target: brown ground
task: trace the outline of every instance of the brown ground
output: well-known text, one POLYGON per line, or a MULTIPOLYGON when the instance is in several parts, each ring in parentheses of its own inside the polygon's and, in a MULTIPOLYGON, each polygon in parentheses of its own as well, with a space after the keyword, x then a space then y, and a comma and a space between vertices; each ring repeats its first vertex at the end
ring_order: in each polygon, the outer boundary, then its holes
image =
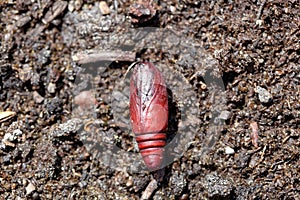
MULTIPOLYGON (((300 50, 300 9, 298 0, 282 1, 261 0, 217 1, 166 1, 147 3, 117 0, 104 3, 92 0, 55 1, 3 0, 0 4, 0 26, 1 32, 0 67, 0 194, 2 199, 139 199, 147 188, 155 199, 300 199, 300 137, 299 119, 300 109, 300 50), (135 60, 150 60, 162 70, 172 93, 169 133, 168 141, 177 136, 182 136, 177 148, 187 146, 182 155, 159 172, 137 171, 142 164, 134 159, 138 156, 129 126, 128 95, 129 91, 123 79, 128 67, 135 60), (157 190, 151 191, 149 184, 154 177, 158 182, 157 190), (93 58, 85 50, 100 54, 93 58), (99 61, 84 60, 81 56, 99 61)), ((177 154, 171 147, 170 155, 177 154)))

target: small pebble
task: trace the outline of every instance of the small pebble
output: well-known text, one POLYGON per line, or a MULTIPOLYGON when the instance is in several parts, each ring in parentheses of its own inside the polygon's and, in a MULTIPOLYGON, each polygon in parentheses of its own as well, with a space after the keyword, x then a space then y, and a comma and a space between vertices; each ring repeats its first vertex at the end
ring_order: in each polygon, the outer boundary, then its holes
POLYGON ((28 181, 24 178, 22 180, 22 184, 23 186, 27 185, 28 181))
POLYGON ((175 172, 170 178, 171 185, 172 191, 174 195, 178 196, 183 192, 185 187, 186 187, 187 182, 183 174, 181 174, 177 172, 175 172))
POLYGON ((169 8, 172 13, 175 13, 176 11, 176 7, 174 6, 170 6, 169 8))
POLYGON ((8 155, 3 156, 2 159, 2 163, 6 165, 9 164, 10 164, 12 157, 9 153, 8 155))
POLYGON ((87 183, 84 181, 82 181, 78 183, 78 186, 81 188, 83 188, 87 186, 87 183))
POLYGON ((228 146, 225 147, 225 153, 229 155, 230 155, 235 153, 234 149, 228 146))
POLYGON ((209 199, 230 199, 229 197, 232 192, 233 188, 232 183, 228 180, 223 178, 217 174, 216 173, 212 173, 207 175, 206 175, 204 180, 203 185, 208 194, 209 199))
POLYGON ((133 181, 131 175, 126 183, 126 187, 131 187, 133 185, 133 181))
POLYGON ((40 199, 39 194, 36 192, 35 191, 32 195, 32 199, 35 200, 36 200, 40 199))
POLYGON ((12 132, 14 133, 6 133, 3 138, 3 141, 7 141, 12 142, 16 140, 19 135, 22 135, 22 131, 19 129, 17 129, 12 132))
POLYGON ((73 12, 75 8, 75 7, 74 3, 75 4, 74 0, 70 0, 68 4, 68 10, 71 12, 73 12))
POLYGON ((230 118, 231 112, 229 111, 224 110, 226 111, 222 111, 219 116, 220 119, 226 120, 230 118))
POLYGON ((99 7, 102 14, 105 15, 110 14, 110 10, 106 2, 105 1, 101 1, 99 4, 99 7))
POLYGON ((96 104, 97 101, 94 94, 93 95, 92 91, 83 91, 81 92, 77 95, 74 97, 74 103, 84 109, 84 108, 88 108, 96 104))
POLYGON ((55 93, 56 88, 56 84, 51 82, 50 82, 47 88, 48 92, 52 94, 55 93))
POLYGON ((32 193, 34 191, 35 191, 36 188, 35 187, 30 181, 29 183, 25 189, 26 189, 26 195, 28 195, 32 193))
POLYGON ((183 200, 188 200, 189 198, 188 194, 184 194, 178 199, 183 200))
POLYGON ((16 138, 10 133, 6 133, 4 136, 2 141, 14 141, 16 138))
POLYGON ((256 25, 262 26, 264 22, 264 21, 259 19, 257 20, 256 20, 255 24, 256 22, 256 25))
POLYGON ((256 87, 256 91, 257 91, 260 102, 264 103, 268 103, 272 101, 272 96, 266 89, 259 86, 256 87))
POLYGON ((75 0, 74 5, 75 7, 75 11, 76 9, 77 11, 81 9, 83 2, 83 0, 75 0))
POLYGON ((36 91, 34 91, 33 94, 33 98, 35 102, 39 104, 43 102, 44 101, 44 97, 43 97, 36 91))

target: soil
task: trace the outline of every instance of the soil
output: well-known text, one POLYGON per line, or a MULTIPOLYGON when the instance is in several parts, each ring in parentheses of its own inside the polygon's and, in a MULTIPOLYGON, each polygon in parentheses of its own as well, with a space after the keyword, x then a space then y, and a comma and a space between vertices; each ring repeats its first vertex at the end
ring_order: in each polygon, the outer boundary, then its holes
POLYGON ((189 1, 131 1, 115 0, 102 1, 88 0, 52 1, 2 0, 0 4, 0 28, 1 32, 0 65, 0 199, 211 199, 300 199, 300 129, 299 125, 300 105, 300 6, 297 0, 281 1, 252 0, 226 1, 189 1), (162 169, 155 171, 148 171, 141 158, 130 127, 129 112, 129 67, 133 62, 147 60, 155 64, 163 74, 168 85, 169 107, 168 147, 165 152, 165 163, 162 169))

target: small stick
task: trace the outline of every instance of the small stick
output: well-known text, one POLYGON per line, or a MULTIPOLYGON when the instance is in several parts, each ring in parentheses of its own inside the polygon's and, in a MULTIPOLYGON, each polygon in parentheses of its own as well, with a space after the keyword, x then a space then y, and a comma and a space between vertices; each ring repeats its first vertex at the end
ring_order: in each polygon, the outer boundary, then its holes
POLYGON ((80 64, 84 64, 96 62, 105 61, 127 61, 131 62, 135 61, 136 54, 134 52, 128 51, 94 51, 90 52, 83 52, 75 54, 72 58, 74 61, 79 63, 80 64))
POLYGON ((259 130, 257 122, 251 122, 250 125, 251 131, 252 129, 250 136, 251 134, 252 145, 253 143, 254 147, 258 148, 258 142, 257 144, 258 138, 258 134, 259 130))
MULTIPOLYGON (((43 24, 37 24, 35 28, 29 32, 28 31, 28 35, 30 38, 26 43, 29 45, 33 44, 38 38, 39 35, 47 28, 50 23, 51 22, 65 10, 68 4, 68 2, 59 0, 60 1, 56 1, 53 5, 44 16, 42 20, 43 24)), ((40 0, 38 0, 38 6, 41 7, 41 3, 40 0)))
POLYGON ((158 185, 157 186, 157 181, 154 179, 152 179, 145 190, 144 191, 142 195, 141 200, 145 200, 150 199, 150 198, 155 190, 157 189, 158 185))
POLYGON ((5 112, 0 112, 0 123, 1 123, 15 116, 17 114, 15 112, 11 111, 3 111, 5 112))
POLYGON ((262 1, 259 8, 257 15, 257 20, 259 20, 262 14, 263 9, 266 2, 266 0, 262 0, 262 1))
POLYGON ((68 4, 68 2, 64 1, 57 1, 53 4, 52 8, 50 8, 48 12, 47 12, 42 20, 43 23, 46 24, 50 23, 52 21, 65 10, 68 4))

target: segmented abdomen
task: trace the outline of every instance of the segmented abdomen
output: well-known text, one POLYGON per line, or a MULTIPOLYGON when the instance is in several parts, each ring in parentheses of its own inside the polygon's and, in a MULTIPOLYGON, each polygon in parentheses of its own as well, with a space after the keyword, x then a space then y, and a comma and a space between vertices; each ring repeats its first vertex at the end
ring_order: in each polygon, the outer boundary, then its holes
POLYGON ((166 132, 168 124, 168 97, 165 83, 161 74, 153 64, 149 62, 144 62, 137 64, 134 69, 130 84, 130 115, 133 132, 135 133, 136 139, 140 152, 147 167, 151 170, 155 170, 159 168, 163 161, 164 147, 166 144, 166 132))

